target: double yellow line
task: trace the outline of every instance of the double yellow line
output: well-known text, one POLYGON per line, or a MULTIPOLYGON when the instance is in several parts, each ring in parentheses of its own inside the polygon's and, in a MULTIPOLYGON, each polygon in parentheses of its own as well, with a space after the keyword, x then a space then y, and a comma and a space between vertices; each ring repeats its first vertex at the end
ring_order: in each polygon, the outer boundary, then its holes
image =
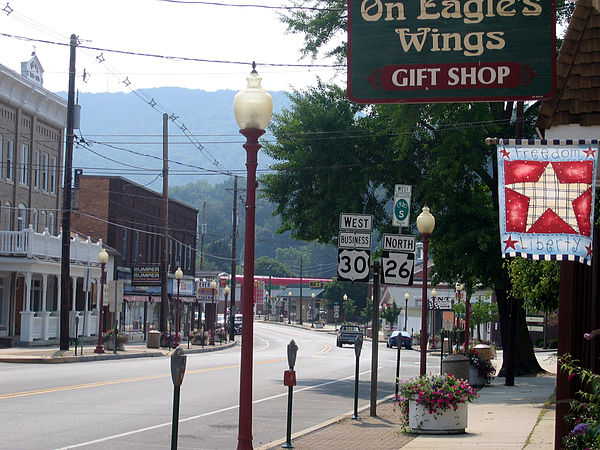
MULTIPOLYGON (((66 391, 82 389, 128 383, 171 377, 170 373, 166 374, 161 374, 135 377, 113 380, 66 386, 42 389, 2 394, 0 394, 0 400, 21 397, 66 391)), ((238 368, 240 364, 227 365, 186 371, 186 374, 194 374, 211 372, 219 370, 224 370, 238 368)), ((260 365, 286 361, 286 358, 279 358, 269 360, 254 362, 254 365, 260 365)), ((327 353, 331 348, 330 346, 322 343, 323 347, 320 351, 312 356, 321 355, 327 353)))

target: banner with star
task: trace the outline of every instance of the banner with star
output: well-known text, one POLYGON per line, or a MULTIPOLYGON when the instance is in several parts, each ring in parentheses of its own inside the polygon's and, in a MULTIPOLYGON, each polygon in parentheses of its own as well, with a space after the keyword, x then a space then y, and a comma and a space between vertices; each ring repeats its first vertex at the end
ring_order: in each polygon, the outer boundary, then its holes
POLYGON ((521 140, 499 139, 497 147, 498 165, 501 249, 503 257, 521 257, 538 260, 567 260, 576 261, 590 265, 593 254, 593 223, 598 147, 598 140, 521 140))

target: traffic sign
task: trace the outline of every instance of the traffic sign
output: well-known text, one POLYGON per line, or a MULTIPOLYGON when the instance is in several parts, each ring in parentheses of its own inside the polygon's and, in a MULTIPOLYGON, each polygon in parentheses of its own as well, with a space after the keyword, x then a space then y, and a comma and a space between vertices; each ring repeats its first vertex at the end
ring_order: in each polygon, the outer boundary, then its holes
POLYGON ((412 186, 410 185, 395 185, 394 196, 393 219, 393 225, 402 227, 403 226, 409 226, 410 209, 412 186))
POLYGON ((354 232, 340 231, 338 238, 338 248, 348 248, 367 249, 371 249, 371 233, 365 232, 354 232))
POLYGON ((339 229, 349 231, 363 231, 368 232, 372 231, 373 225, 373 216, 368 214, 361 214, 341 213, 340 216, 339 229))
POLYGON ((413 283, 413 277, 414 261, 415 257, 414 253, 407 253, 383 251, 381 260, 382 264, 381 277, 381 282, 384 284, 390 284, 407 286, 411 286, 413 283))
POLYGON ((382 250, 387 251, 414 252, 416 247, 416 237, 413 235, 406 235, 384 234, 382 242, 382 250))
POLYGON ((339 305, 336 303, 333 308, 334 316, 335 319, 339 318, 339 305))
POLYGON ((370 250, 358 249, 338 249, 338 266, 337 270, 338 274, 338 280, 345 281, 352 281, 365 282, 369 280, 370 267, 369 263, 370 259, 370 250))

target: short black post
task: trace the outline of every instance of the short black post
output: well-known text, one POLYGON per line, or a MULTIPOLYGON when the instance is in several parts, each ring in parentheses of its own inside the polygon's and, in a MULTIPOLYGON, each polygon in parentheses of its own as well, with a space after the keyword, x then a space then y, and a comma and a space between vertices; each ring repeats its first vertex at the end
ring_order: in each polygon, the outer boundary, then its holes
POLYGON ((443 329, 440 334, 441 334, 441 339, 440 366, 440 373, 442 373, 442 364, 444 357, 444 344, 445 340, 444 339, 445 335, 445 331, 443 329))
POLYGON ((184 355, 184 351, 181 347, 177 347, 174 351, 171 357, 171 374, 174 387, 173 412, 171 444, 171 450, 177 450, 179 413, 180 393, 180 387, 182 383, 185 372, 187 356, 184 355))
POLYGON ((402 336, 400 333, 397 337, 397 352, 396 371, 395 394, 397 395, 398 394, 399 386, 400 366, 401 354, 401 340, 402 336))
POLYGON ((77 352, 78 336, 79 320, 79 316, 76 316, 75 319, 75 326, 76 324, 74 344, 75 344, 74 352, 75 356, 77 356, 77 352))
POLYGON ((285 444, 282 445, 282 448, 294 448, 291 441, 292 408, 293 400, 293 387, 296 383, 295 373, 294 369, 298 348, 293 338, 287 346, 287 354, 289 369, 284 372, 284 385, 288 386, 288 398, 287 417, 286 440, 285 444))
POLYGON ((363 343, 363 338, 362 333, 356 337, 354 346, 355 354, 355 378, 354 401, 354 411, 352 419, 356 420, 360 420, 360 417, 358 415, 358 405, 359 383, 359 363, 360 355, 363 343))

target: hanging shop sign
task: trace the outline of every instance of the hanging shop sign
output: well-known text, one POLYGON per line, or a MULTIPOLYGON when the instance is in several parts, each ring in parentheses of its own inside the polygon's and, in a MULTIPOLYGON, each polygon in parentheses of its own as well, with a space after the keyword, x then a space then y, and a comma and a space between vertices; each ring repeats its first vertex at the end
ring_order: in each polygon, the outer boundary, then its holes
POLYGON ((543 0, 416 0, 412 1, 372 0, 348 0, 348 90, 350 99, 360 103, 410 103, 435 102, 529 100, 547 98, 553 95, 555 88, 555 2, 543 0))

